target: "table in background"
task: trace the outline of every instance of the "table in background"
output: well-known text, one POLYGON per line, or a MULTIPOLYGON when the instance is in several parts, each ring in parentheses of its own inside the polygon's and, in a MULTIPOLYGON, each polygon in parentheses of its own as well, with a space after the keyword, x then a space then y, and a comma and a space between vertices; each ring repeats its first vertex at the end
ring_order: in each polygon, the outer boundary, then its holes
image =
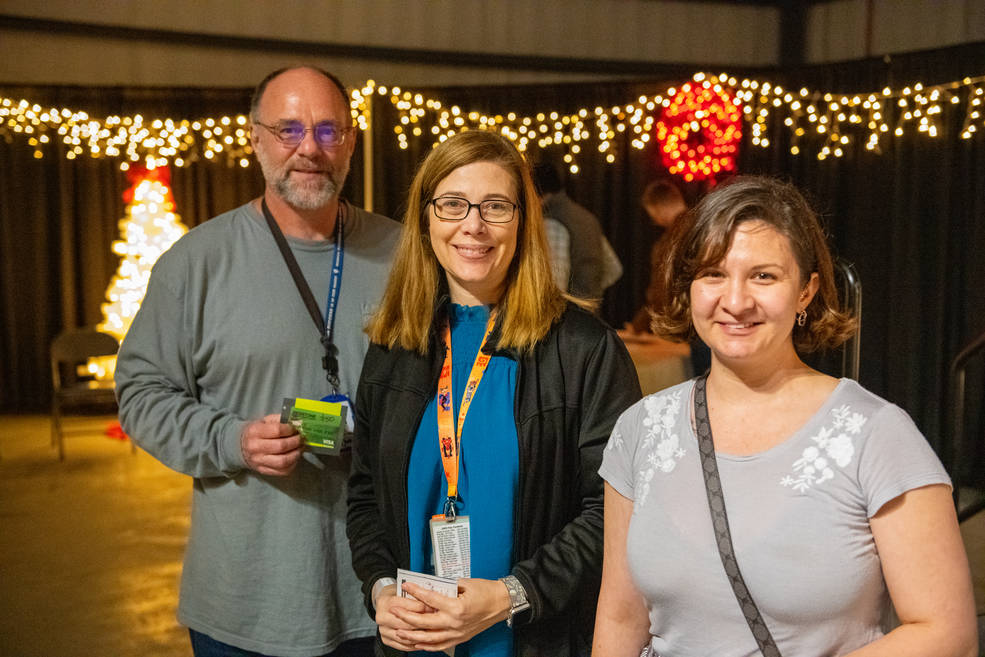
POLYGON ((629 339, 624 342, 636 367, 643 396, 651 394, 689 379, 693 376, 690 359, 690 350, 686 344, 672 343, 664 341, 637 341, 629 339))

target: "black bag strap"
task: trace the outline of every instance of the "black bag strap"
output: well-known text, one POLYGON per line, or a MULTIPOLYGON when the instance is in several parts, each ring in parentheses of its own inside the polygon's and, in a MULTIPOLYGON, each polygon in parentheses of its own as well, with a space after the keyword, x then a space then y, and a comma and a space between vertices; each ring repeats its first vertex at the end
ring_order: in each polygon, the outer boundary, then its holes
POLYGON ((694 391, 694 414, 702 468, 708 502, 721 561, 741 610, 763 656, 768 657, 782 657, 770 632, 744 581, 736 559, 726 513, 722 487, 717 465, 713 440, 708 413, 706 391, 707 373, 696 380, 694 391))

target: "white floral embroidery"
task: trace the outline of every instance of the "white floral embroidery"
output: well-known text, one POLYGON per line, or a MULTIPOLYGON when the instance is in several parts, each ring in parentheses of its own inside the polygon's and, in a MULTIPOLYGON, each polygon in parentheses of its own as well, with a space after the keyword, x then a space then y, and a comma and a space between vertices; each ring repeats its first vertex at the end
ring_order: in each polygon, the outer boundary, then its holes
POLYGON ((607 451, 617 448, 622 449, 626 445, 622 436, 620 426, 617 424, 612 433, 606 447, 607 451))
POLYGON ((800 493, 835 477, 831 461, 839 467, 844 468, 850 464, 855 453, 855 449, 851 436, 859 434, 867 419, 863 414, 852 412, 847 404, 831 410, 832 420, 829 426, 824 426, 810 439, 816 444, 805 448, 800 458, 793 462, 794 476, 786 475, 780 481, 781 486, 792 487, 800 493))
POLYGON ((656 472, 668 473, 674 470, 677 463, 686 453, 680 444, 680 439, 675 430, 680 407, 681 389, 671 393, 651 395, 645 398, 643 403, 646 414, 642 422, 644 435, 639 447, 641 454, 645 454, 642 467, 637 473, 635 489, 636 495, 634 506, 637 510, 643 507, 650 489, 650 483, 656 472))

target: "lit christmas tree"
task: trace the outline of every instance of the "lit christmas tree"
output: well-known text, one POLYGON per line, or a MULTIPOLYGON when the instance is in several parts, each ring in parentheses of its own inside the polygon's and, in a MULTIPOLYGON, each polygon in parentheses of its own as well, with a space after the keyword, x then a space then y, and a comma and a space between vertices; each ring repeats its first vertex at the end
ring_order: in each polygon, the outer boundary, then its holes
MULTIPOLYGON (((145 294, 152 267, 158 258, 188 230, 174 211, 175 206, 170 187, 170 171, 165 167, 150 169, 133 165, 126 174, 131 186, 123 195, 127 203, 126 216, 118 222, 122 239, 114 242, 111 249, 122 258, 120 264, 106 292, 107 303, 102 304, 103 321, 97 328, 111 334, 121 341, 126 334, 145 294)), ((115 358, 90 361, 89 370, 98 378, 109 378, 112 374, 115 358)))

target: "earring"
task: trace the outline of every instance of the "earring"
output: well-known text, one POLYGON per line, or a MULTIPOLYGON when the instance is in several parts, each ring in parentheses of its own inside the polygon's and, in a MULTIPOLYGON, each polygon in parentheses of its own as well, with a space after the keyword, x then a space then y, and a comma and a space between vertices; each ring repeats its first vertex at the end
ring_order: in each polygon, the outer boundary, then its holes
POLYGON ((806 324, 807 316, 806 310, 800 310, 796 316, 796 320, 797 326, 802 327, 806 324))

